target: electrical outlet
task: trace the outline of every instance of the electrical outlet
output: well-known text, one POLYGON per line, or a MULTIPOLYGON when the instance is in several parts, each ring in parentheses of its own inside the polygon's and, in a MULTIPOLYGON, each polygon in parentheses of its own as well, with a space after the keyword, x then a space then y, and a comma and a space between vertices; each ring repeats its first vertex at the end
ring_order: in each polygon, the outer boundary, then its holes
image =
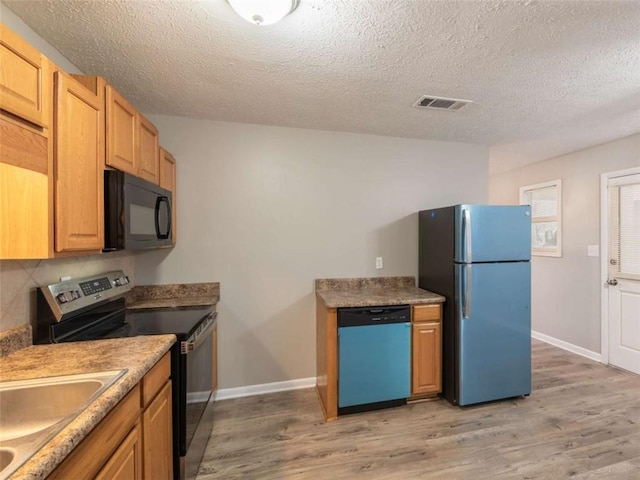
POLYGON ((383 267, 383 258, 381 257, 376 257, 376 269, 382 269, 383 267))

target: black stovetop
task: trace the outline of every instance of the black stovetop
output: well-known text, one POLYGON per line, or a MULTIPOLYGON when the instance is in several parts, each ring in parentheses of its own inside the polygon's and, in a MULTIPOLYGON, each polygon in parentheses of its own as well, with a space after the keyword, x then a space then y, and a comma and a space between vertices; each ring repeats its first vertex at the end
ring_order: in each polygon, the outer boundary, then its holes
POLYGON ((109 306, 103 307, 102 313, 87 312, 62 325, 57 325, 60 335, 56 335, 56 341, 78 341, 129 337, 141 335, 164 334, 175 334, 179 342, 185 340, 195 332, 202 320, 212 312, 212 306, 185 307, 154 309, 138 309, 126 310, 123 302, 119 309, 114 308, 107 313, 109 306))

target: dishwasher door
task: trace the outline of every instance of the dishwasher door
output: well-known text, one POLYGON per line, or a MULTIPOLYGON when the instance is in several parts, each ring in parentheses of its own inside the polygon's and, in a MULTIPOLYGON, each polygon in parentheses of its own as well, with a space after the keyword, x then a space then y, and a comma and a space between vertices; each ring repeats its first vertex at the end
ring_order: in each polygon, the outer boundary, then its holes
POLYGON ((386 307, 384 308, 340 309, 338 315, 339 326, 338 331, 338 365, 338 413, 342 414, 388 407, 404 404, 410 395, 410 365, 411 343, 410 310, 406 307, 386 307))

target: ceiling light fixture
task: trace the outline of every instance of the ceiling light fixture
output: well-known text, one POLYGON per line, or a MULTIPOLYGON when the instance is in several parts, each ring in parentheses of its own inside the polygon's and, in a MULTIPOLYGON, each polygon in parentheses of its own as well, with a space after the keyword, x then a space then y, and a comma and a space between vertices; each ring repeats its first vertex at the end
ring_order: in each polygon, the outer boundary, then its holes
POLYGON ((244 19, 256 25, 268 25, 276 23, 290 13, 294 11, 298 4, 298 0, 228 0, 228 2, 236 13, 244 19))

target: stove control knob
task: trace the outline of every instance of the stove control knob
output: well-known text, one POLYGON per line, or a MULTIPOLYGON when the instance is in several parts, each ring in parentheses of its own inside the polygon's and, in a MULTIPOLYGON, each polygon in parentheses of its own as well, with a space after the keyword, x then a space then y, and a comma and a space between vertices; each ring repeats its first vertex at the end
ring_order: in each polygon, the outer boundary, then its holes
POLYGON ((59 303, 67 303, 75 300, 80 297, 80 292, 76 290, 77 291, 73 291, 70 290, 59 293, 56 297, 59 303))
POLYGON ((115 279, 114 284, 116 287, 121 286, 123 286, 129 284, 130 280, 129 280, 128 276, 124 275, 115 279))

